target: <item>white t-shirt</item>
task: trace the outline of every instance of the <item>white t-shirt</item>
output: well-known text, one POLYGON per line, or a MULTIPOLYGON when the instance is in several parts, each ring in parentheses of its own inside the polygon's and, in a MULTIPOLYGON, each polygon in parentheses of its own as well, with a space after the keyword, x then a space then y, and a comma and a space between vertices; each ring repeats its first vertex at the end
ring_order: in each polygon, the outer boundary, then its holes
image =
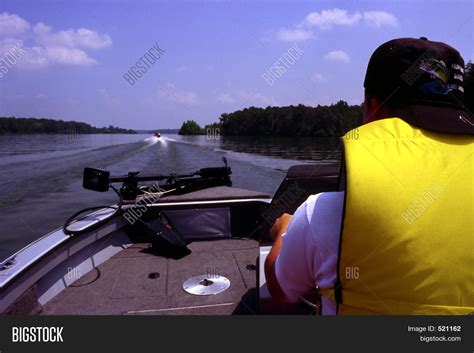
MULTIPOLYGON (((337 278, 337 261, 342 213, 344 201, 344 192, 326 192, 311 196, 297 209, 287 230, 283 237, 283 244, 275 266, 277 280, 286 296, 292 302, 296 302, 317 284, 322 289, 332 289, 337 278)), ((322 315, 336 315, 336 302, 323 297, 322 302, 322 315)))

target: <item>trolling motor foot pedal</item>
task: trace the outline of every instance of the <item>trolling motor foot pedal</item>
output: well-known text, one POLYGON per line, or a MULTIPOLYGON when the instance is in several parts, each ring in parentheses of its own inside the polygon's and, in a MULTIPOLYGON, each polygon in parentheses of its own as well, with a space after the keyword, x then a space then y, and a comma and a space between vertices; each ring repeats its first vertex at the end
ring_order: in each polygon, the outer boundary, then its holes
POLYGON ((157 237, 162 238, 171 244, 177 246, 181 246, 185 247, 188 243, 176 232, 170 224, 163 221, 161 217, 159 217, 149 222, 146 223, 147 225, 153 232, 157 237))
POLYGON ((145 224, 152 232, 154 236, 153 237, 149 249, 151 253, 169 258, 178 259, 182 258, 190 254, 191 252, 187 247, 187 243, 170 225, 166 223, 159 217, 154 220, 145 224))
POLYGON ((146 252, 154 255, 177 260, 183 258, 188 255, 191 254, 191 250, 186 246, 176 245, 171 243, 159 234, 155 234, 157 235, 154 237, 146 250, 146 252))

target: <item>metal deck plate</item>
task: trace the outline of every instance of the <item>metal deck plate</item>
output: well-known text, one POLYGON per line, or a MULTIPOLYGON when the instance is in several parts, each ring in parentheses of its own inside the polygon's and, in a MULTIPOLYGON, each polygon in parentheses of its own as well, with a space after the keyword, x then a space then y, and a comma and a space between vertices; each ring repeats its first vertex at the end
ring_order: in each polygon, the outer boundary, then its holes
POLYGON ((222 292, 226 290, 230 285, 230 281, 225 277, 217 275, 202 275, 194 277, 187 280, 183 283, 183 290, 191 294, 196 295, 214 295, 222 292))

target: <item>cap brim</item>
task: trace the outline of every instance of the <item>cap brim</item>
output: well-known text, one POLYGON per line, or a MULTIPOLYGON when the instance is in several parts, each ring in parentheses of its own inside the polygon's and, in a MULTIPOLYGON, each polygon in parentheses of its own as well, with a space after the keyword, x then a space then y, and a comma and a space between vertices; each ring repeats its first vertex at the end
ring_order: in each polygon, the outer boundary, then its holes
POLYGON ((474 135, 474 118, 472 114, 461 108, 449 106, 439 106, 420 104, 413 104, 402 108, 395 109, 396 115, 410 124, 420 128, 443 133, 464 134, 474 135))

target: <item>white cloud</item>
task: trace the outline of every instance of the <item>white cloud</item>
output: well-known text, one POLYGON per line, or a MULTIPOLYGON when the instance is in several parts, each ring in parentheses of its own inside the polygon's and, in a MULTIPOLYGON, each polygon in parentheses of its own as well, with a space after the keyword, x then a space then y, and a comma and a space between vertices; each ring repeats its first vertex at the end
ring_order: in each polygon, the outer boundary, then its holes
POLYGON ((38 93, 35 97, 36 99, 41 100, 49 98, 46 96, 48 95, 46 95, 42 93, 38 93))
POLYGON ((171 84, 167 84, 167 85, 158 89, 158 97, 164 99, 174 102, 182 104, 191 105, 195 105, 199 104, 199 97, 195 92, 191 91, 179 90, 175 86, 171 84))
POLYGON ((337 51, 332 51, 327 53, 324 58, 327 60, 334 61, 338 61, 346 63, 348 63, 351 61, 349 55, 345 52, 341 50, 335 50, 337 51))
POLYGON ((320 73, 314 73, 311 77, 311 79, 315 82, 320 82, 325 81, 325 77, 320 73))
POLYGON ((107 47, 112 44, 111 38, 106 34, 101 34, 95 31, 84 28, 53 31, 51 27, 41 22, 31 28, 30 24, 22 18, 14 14, 4 13, 0 15, 0 57, 16 44, 24 51, 24 54, 18 62, 18 67, 38 68, 45 67, 51 64, 56 64, 85 66, 95 64, 96 60, 90 57, 85 50, 90 49, 99 49, 107 47), (24 43, 24 38, 28 38, 29 44, 24 43))
POLYGON ((84 28, 80 28, 76 30, 72 29, 64 30, 56 32, 53 32, 51 27, 44 24, 45 23, 40 22, 33 27, 33 32, 36 36, 37 43, 47 46, 56 46, 75 47, 97 49, 103 48, 111 45, 113 43, 107 34, 100 34, 94 31, 84 28))
POLYGON ((175 71, 180 72, 187 71, 188 69, 188 67, 186 66, 181 66, 175 69, 177 70, 175 71))
POLYGON ((387 12, 383 11, 368 11, 363 13, 363 20, 368 24, 375 27, 381 27, 385 26, 394 27, 398 26, 398 22, 397 18, 393 15, 387 12))
POLYGON ((372 26, 379 27, 387 26, 392 27, 398 26, 398 20, 394 15, 384 11, 370 11, 360 12, 358 11, 351 13, 344 9, 335 8, 333 9, 323 10, 320 12, 313 12, 307 15, 304 21, 298 26, 317 27, 323 29, 329 29, 335 26, 351 26, 359 24, 362 22, 372 26))
POLYGON ((235 102, 236 102, 236 100, 232 95, 228 94, 221 94, 217 96, 217 101, 224 104, 231 104, 235 102))
POLYGON ((315 26, 324 29, 328 29, 335 25, 342 25, 349 26, 357 24, 361 20, 362 16, 360 12, 356 12, 352 14, 348 13, 348 11, 343 9, 334 8, 334 9, 323 10, 319 13, 317 12, 313 12, 307 15, 302 25, 315 26))
MULTIPOLYGON (((25 68, 41 68, 51 64, 82 65, 82 66, 94 64, 96 61, 88 56, 83 50, 74 48, 60 47, 50 47, 36 46, 30 47, 24 46, 22 41, 20 41, 20 46, 25 54, 18 60, 18 66, 25 68)), ((4 53, 7 51, 2 51, 11 46, 11 42, 0 40, 0 53, 4 53)))
POLYGON ((23 41, 18 39, 12 38, 0 38, 0 56, 4 56, 7 52, 20 52, 23 46, 23 41))
POLYGON ((261 106, 261 105, 265 106, 274 105, 272 106, 278 105, 275 99, 272 97, 267 96, 259 92, 252 92, 243 90, 239 92, 239 98, 240 98, 248 104, 256 105, 261 106))
POLYGON ((104 98, 104 100, 109 104, 114 105, 118 105, 120 104, 120 100, 115 94, 108 92, 110 91, 104 88, 99 88, 98 91, 99 95, 104 98))
POLYGON ((25 32, 29 30, 30 26, 28 22, 17 15, 5 12, 0 14, 0 35, 13 35, 25 32))
MULTIPOLYGON (((67 64, 76 65, 88 65, 96 63, 96 61, 88 56, 84 51, 80 49, 63 47, 58 46, 56 47, 45 47, 42 55, 51 63, 67 64)), ((41 50, 38 51, 41 53, 41 50)))
POLYGON ((265 95, 261 93, 256 91, 245 90, 241 90, 235 94, 227 93, 223 93, 218 95, 216 99, 219 103, 226 104, 238 103, 247 106, 261 106, 265 107, 270 105, 274 106, 278 105, 277 101, 273 97, 265 95))
POLYGON ((277 33, 277 39, 284 41, 289 41, 294 42, 299 41, 303 41, 314 38, 313 32, 307 30, 301 29, 293 29, 281 28, 277 33))
POLYGON ((328 30, 335 26, 354 26, 364 24, 374 27, 381 27, 385 26, 392 27, 398 26, 398 20, 393 14, 383 11, 368 11, 362 12, 360 11, 350 12, 344 9, 335 8, 331 9, 326 9, 319 12, 312 12, 307 15, 302 22, 290 28, 281 28, 277 33, 277 39, 281 40, 294 41, 311 39, 315 36, 312 30, 314 28, 322 30, 328 30))

